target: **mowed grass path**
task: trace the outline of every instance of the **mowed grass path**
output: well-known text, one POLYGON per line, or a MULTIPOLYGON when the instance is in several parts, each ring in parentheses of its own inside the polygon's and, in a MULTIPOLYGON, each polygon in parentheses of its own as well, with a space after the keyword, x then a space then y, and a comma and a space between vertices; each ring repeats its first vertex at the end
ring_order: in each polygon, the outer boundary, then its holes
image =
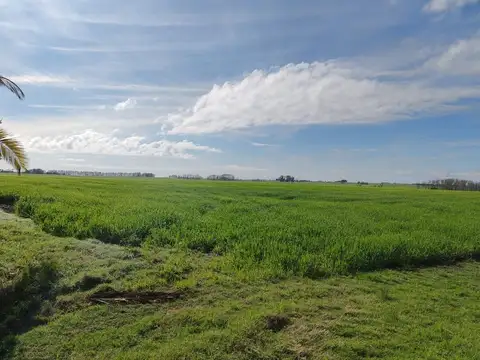
POLYGON ((0 195, 6 199, 13 194, 17 198, 16 211, 19 215, 32 218, 45 231, 58 236, 71 236, 79 238, 96 238, 105 242, 139 246, 181 247, 224 256, 226 267, 238 271, 255 269, 255 273, 271 276, 299 275, 316 278, 334 274, 342 274, 386 268, 440 264, 480 256, 480 194, 472 192, 451 192, 424 190, 406 187, 363 187, 344 185, 190 181, 158 179, 80 178, 42 176, 0 176, 0 195))

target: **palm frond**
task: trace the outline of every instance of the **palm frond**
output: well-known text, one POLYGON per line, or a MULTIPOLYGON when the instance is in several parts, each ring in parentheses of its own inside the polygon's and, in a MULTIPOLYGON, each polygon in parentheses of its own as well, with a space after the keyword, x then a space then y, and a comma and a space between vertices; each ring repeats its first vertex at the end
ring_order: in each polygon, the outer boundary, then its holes
POLYGON ((0 76, 0 86, 4 86, 16 95, 20 100, 24 99, 25 96, 23 92, 19 86, 15 83, 6 77, 0 76))
POLYGON ((0 128, 0 158, 5 161, 11 165, 20 173, 21 169, 26 169, 28 160, 23 146, 18 140, 14 138, 4 130, 5 129, 0 128))

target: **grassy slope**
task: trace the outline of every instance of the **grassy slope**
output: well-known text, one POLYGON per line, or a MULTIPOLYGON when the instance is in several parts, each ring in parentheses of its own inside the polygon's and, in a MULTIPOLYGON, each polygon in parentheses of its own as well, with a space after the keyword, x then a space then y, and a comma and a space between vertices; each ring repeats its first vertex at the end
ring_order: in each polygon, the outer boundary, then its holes
POLYGON ((107 242, 137 245, 145 243, 161 246, 172 246, 225 255, 224 268, 232 270, 254 270, 268 277, 285 277, 296 275, 318 278, 331 274, 344 274, 402 266, 448 263, 453 260, 480 256, 480 223, 474 220, 480 215, 480 193, 428 191, 405 187, 386 187, 382 188, 312 184, 297 184, 189 181, 149 179, 107 179, 36 176, 0 176, 0 196, 15 194, 20 198, 16 208, 19 214, 30 217, 46 231, 59 236, 91 237, 107 242))
POLYGON ((335 277, 318 281, 298 277, 274 282, 244 277, 226 272, 221 265, 223 258, 191 253, 185 250, 128 249, 95 241, 53 237, 38 230, 27 221, 10 217, 0 222, 0 301, 2 307, 0 318, 1 343, 4 348, 3 359, 297 359, 480 359, 480 263, 469 262, 449 267, 430 268, 407 272, 389 270, 346 277, 335 277), (184 298, 173 303, 150 305, 90 305, 84 296, 106 286, 98 282, 107 282, 110 287, 117 289, 149 290, 182 289, 187 292, 184 298), (7 314, 13 314, 23 322, 14 327, 7 314), (16 297, 17 301, 9 301, 8 288, 16 297), (84 281, 89 278, 100 279, 97 283, 84 281), (10 320, 10 327, 1 327, 10 320))

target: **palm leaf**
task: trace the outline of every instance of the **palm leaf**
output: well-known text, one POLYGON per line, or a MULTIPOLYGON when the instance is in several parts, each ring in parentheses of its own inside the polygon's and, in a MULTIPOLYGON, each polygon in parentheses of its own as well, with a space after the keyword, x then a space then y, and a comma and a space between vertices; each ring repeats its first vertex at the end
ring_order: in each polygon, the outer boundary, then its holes
POLYGON ((23 92, 20 88, 19 86, 9 79, 5 77, 1 76, 0 77, 0 86, 4 86, 16 95, 20 100, 24 99, 25 96, 23 92))
POLYGON ((27 157, 23 146, 18 140, 14 138, 4 130, 5 129, 0 128, 0 158, 5 161, 11 165, 20 173, 21 169, 26 169, 27 165, 27 157))

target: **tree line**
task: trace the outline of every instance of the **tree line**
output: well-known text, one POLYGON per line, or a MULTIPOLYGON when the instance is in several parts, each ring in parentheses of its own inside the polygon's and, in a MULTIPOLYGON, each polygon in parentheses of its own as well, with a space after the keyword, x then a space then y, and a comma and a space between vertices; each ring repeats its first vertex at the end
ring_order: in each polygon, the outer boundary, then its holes
MULTIPOLYGON (((205 179, 210 180, 217 180, 230 181, 237 180, 234 175, 230 174, 223 174, 221 175, 210 175, 205 179)), ((174 179, 179 179, 198 180, 204 180, 205 178, 199 175, 195 174, 187 174, 183 175, 170 175, 169 178, 174 179)))
POLYGON ((54 175, 77 176, 105 177, 155 177, 154 173, 147 173, 135 172, 131 173, 125 172, 111 172, 89 171, 67 170, 45 170, 39 168, 35 169, 29 169, 24 172, 28 174, 49 175, 54 175))
POLYGON ((447 178, 449 179, 433 180, 427 182, 414 184, 419 188, 435 189, 446 190, 469 191, 480 191, 480 182, 477 182, 469 180, 458 179, 452 178, 447 178))

